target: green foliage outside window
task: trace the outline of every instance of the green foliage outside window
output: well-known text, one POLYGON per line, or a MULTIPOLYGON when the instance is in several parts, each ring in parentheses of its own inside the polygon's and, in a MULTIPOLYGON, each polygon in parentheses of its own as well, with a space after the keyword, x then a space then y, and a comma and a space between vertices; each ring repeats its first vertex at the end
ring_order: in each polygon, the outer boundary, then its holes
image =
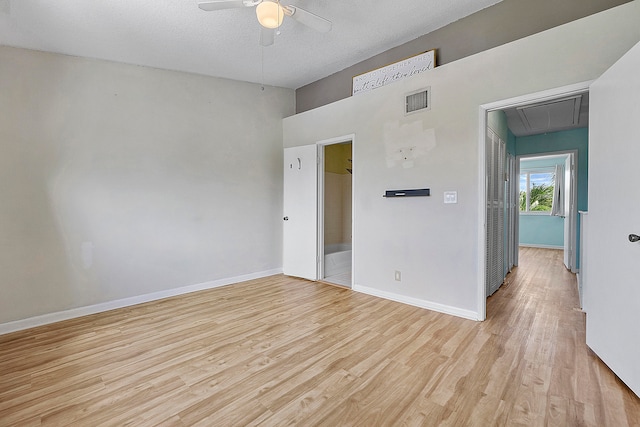
MULTIPOLYGON (((530 190, 530 202, 529 211, 551 211, 553 198, 554 186, 543 184, 538 185, 534 184, 530 190)), ((520 191, 519 199, 520 207, 520 211, 526 211, 526 191, 520 191)))
POLYGON ((519 208, 521 212, 551 212, 553 201, 555 178, 553 170, 536 170, 534 171, 523 171, 520 176, 519 208))

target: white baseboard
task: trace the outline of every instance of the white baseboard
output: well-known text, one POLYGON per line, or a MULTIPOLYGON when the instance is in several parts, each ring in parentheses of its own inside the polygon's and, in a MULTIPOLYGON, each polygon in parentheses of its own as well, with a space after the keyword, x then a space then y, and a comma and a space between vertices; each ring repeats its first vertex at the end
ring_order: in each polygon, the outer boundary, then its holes
POLYGON ((463 318, 478 321, 478 316, 477 312, 463 309, 429 301, 406 296, 384 291, 377 289, 359 285, 354 285, 353 290, 358 292, 410 305, 438 312, 463 318))
POLYGON ((522 247, 538 248, 547 249, 551 249, 564 250, 563 246, 548 245, 534 244, 528 244, 520 243, 519 246, 522 247))
POLYGON ((143 295, 135 296, 62 311, 37 316, 25 319, 18 320, 0 324, 0 335, 44 325, 70 319, 134 305, 198 291, 215 288, 241 282, 270 276, 282 273, 282 269, 273 269, 265 271, 211 281, 203 283, 165 290, 143 295))

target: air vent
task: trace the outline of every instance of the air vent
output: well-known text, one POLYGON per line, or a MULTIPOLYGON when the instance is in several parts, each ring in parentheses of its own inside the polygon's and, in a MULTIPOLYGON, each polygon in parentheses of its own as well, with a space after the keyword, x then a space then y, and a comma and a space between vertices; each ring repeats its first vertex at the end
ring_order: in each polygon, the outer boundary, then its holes
POLYGON ((420 111, 426 110, 430 110, 431 106, 430 95, 430 87, 428 87, 423 89, 407 94, 405 100, 405 114, 408 114, 420 111))

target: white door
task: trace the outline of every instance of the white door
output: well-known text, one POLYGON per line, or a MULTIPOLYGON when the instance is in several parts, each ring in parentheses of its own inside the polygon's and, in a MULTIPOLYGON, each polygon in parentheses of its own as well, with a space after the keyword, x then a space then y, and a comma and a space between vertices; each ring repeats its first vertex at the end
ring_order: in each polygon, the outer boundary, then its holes
POLYGON ((584 286, 585 295, 587 344, 636 394, 640 395, 640 285, 640 242, 631 243, 629 234, 640 235, 640 133, 639 121, 640 113, 640 42, 593 83, 590 90, 589 157, 589 199, 588 248, 585 264, 588 269, 588 282, 584 286))
POLYGON ((505 183, 505 210, 506 214, 505 219, 505 232, 506 236, 505 255, 505 274, 511 271, 515 264, 515 254, 517 247, 515 243, 516 239, 515 234, 515 218, 518 213, 517 205, 519 190, 516 186, 518 182, 517 176, 515 172, 515 165, 516 161, 515 156, 511 154, 507 154, 505 168, 508 179, 505 183))
POLYGON ((564 223, 564 263, 566 268, 572 271, 575 271, 575 239, 576 235, 575 230, 575 224, 577 217, 577 212, 575 202, 575 178, 574 153, 567 155, 564 167, 564 193, 565 197, 564 201, 565 205, 564 210, 565 214, 564 223))
POLYGON ((313 280, 317 280, 317 186, 317 146, 313 145, 288 148, 284 150, 284 190, 283 229, 283 270, 284 274, 313 280))

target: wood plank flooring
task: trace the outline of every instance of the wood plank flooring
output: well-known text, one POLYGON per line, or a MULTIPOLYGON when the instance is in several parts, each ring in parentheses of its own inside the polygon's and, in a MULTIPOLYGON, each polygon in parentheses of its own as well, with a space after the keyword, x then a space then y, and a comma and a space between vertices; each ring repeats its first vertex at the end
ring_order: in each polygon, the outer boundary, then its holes
POLYGON ((474 322, 372 297, 329 285, 276 276, 154 302, 0 336, 0 426, 242 426, 246 425, 355 426, 520 426, 640 426, 640 401, 585 345, 584 315, 578 308, 575 278, 563 268, 561 251, 522 248, 521 266, 509 275, 507 283, 488 301, 486 322, 474 322))

